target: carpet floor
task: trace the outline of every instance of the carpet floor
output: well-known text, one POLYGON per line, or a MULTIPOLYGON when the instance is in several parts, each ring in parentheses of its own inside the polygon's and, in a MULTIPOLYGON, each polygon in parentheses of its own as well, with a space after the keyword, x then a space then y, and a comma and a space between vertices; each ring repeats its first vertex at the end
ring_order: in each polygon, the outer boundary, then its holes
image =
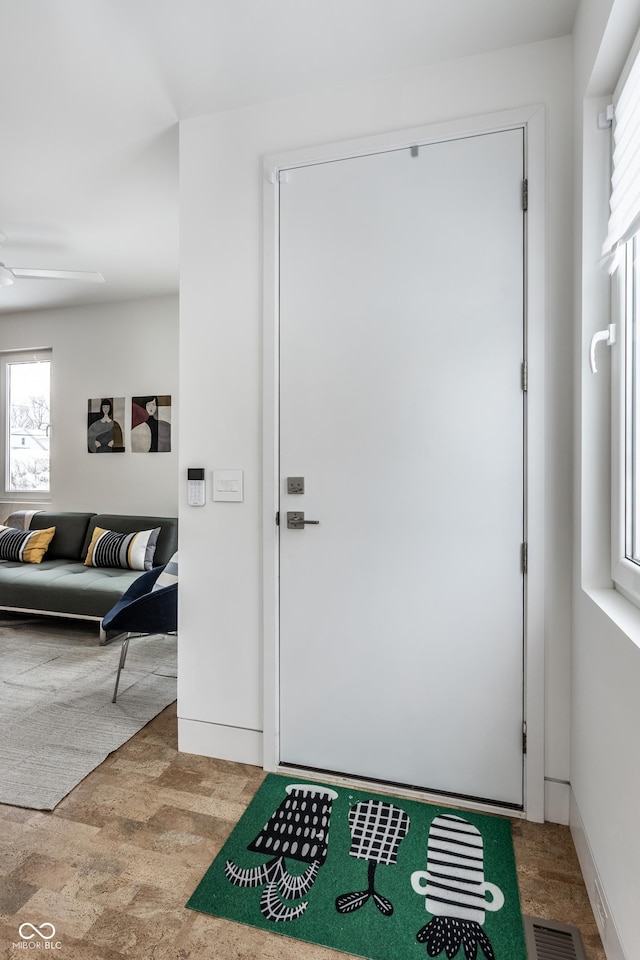
POLYGON ((111 701, 121 646, 119 641, 100 647, 97 623, 5 615, 0 618, 0 728, 3 734, 0 744, 0 803, 42 810, 51 810, 82 780, 110 754, 129 739, 176 698, 176 638, 159 636, 132 638, 115 705, 111 701))

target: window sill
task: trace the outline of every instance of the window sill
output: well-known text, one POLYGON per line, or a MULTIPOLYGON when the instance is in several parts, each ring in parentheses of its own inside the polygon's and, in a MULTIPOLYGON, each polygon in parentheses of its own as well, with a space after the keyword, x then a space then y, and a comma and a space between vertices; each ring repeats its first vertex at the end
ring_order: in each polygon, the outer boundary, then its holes
POLYGON ((640 649, 640 609, 617 589, 611 588, 583 588, 584 593, 593 601, 617 629, 621 631, 634 645, 640 649))
POLYGON ((26 510, 52 510, 52 501, 48 498, 28 498, 22 497, 17 499, 5 498, 0 499, 0 510, 4 509, 7 512, 12 512, 23 509, 26 510))

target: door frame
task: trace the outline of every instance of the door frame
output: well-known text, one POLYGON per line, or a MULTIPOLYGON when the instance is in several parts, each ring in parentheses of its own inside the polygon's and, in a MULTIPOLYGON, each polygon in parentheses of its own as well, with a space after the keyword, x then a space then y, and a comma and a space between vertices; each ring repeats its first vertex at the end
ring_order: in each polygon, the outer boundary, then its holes
MULTIPOLYGON (((545 371, 545 112, 542 104, 368 137, 266 156, 263 165, 263 480, 263 769, 276 772, 280 769, 279 736, 279 529, 275 519, 279 506, 279 242, 279 185, 290 168, 513 129, 524 130, 525 173, 529 187, 524 242, 525 259, 524 320, 528 380, 525 410, 525 510, 524 525, 528 551, 528 565, 524 585, 524 719, 528 744, 524 760, 524 816, 532 821, 544 821, 544 528, 545 455, 544 432, 545 371)), ((428 801, 443 799, 424 790, 418 794, 428 801)), ((500 812, 494 805, 470 804, 475 808, 500 812)), ((513 817, 513 810, 504 810, 513 817)))

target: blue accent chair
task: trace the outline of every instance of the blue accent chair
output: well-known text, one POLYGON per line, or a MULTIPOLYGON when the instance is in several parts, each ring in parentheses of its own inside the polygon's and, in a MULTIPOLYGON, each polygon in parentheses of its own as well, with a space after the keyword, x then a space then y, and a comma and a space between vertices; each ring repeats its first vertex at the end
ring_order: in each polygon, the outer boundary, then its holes
POLYGON ((168 634, 177 632, 177 604, 178 586, 177 582, 165 587, 154 590, 154 584, 167 565, 165 564, 146 572, 136 579, 102 620, 102 630, 108 635, 124 635, 112 702, 116 702, 120 674, 125 664, 131 634, 141 635, 156 634, 168 634))

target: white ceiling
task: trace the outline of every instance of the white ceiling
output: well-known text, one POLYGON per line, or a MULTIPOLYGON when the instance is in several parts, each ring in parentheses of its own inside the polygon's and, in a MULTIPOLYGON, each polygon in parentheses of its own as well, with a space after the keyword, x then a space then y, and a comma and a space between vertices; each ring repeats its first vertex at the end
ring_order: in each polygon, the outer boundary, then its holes
POLYGON ((7 235, 0 256, 6 266, 101 271, 107 280, 103 285, 23 279, 0 289, 0 312, 175 293, 178 286, 178 120, 355 80, 570 33, 579 0, 0 0, 3 46, 0 62, 0 231, 7 235))

